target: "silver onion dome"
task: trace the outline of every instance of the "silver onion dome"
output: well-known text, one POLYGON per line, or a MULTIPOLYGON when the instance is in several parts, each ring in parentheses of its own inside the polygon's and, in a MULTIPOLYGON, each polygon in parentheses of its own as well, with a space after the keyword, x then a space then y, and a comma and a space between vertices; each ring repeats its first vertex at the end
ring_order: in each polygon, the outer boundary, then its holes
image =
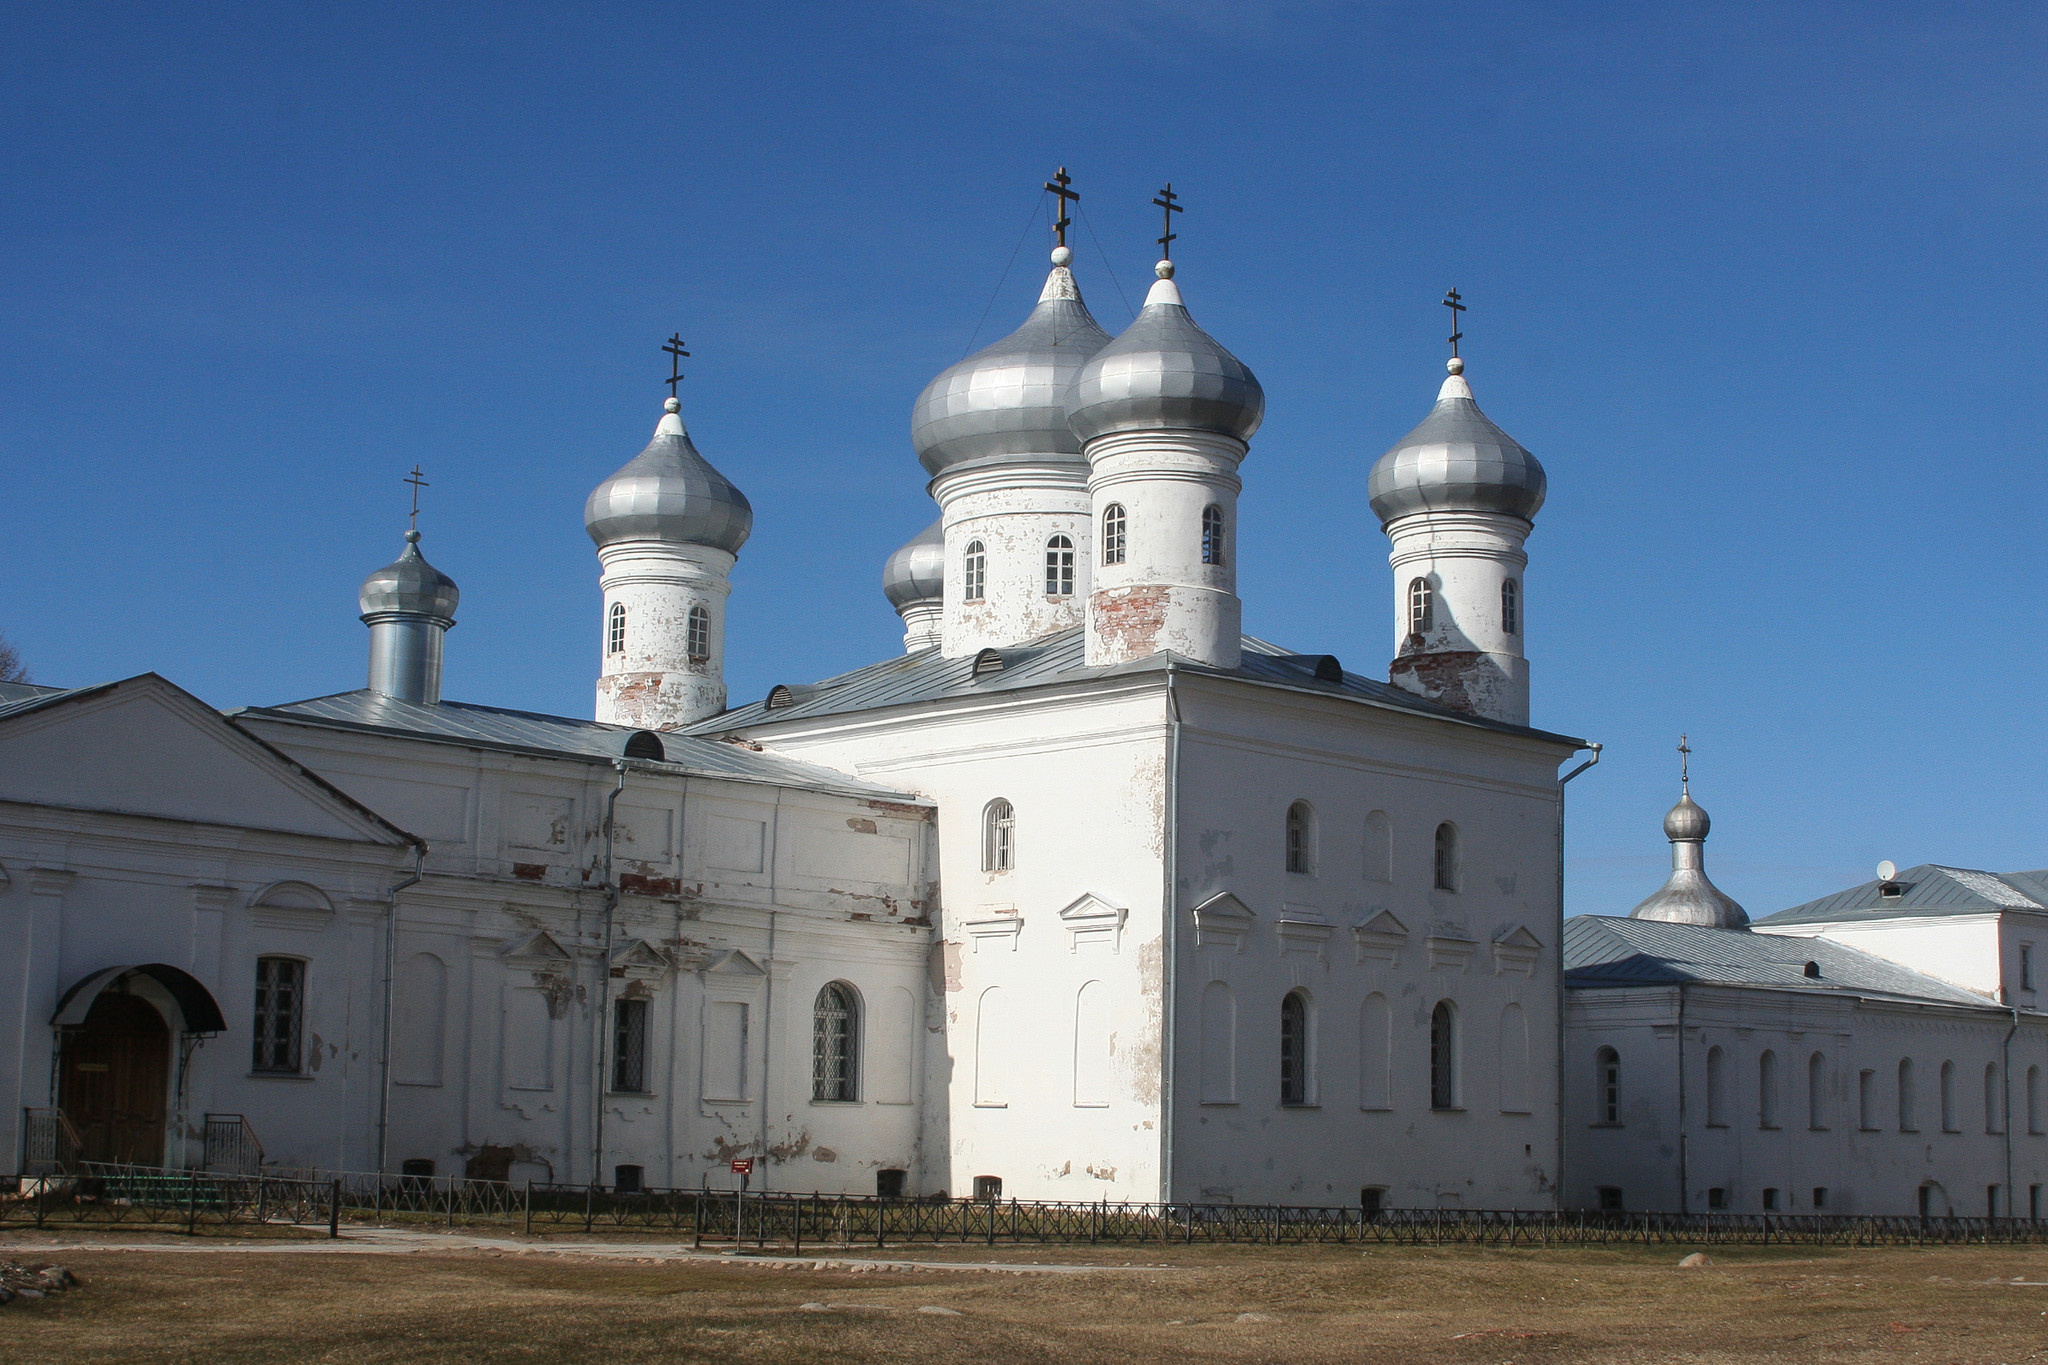
POLYGON ((1665 885, 1631 911, 1631 918, 1734 930, 1746 929, 1750 920, 1745 910, 1711 882, 1704 869, 1703 847, 1712 824, 1706 812, 1690 798, 1689 787, 1664 818, 1663 829, 1672 846, 1673 871, 1665 885))
POLYGON ((405 532, 406 547, 397 560, 367 576, 359 591, 359 608, 364 618, 383 613, 412 613, 452 624, 459 599, 459 590, 454 581, 428 563, 419 550, 420 533, 416 529, 405 532))
POLYGON ((912 442, 925 469, 933 475, 970 462, 1016 456, 1063 457, 1080 462, 1080 447, 1065 418, 1064 396, 1077 371, 1110 340, 1090 314, 1067 267, 1072 251, 1060 246, 1036 307, 1017 331, 942 371, 920 394, 912 415, 912 442))
POLYGON ((1172 279, 1173 263, 1164 260, 1154 268, 1158 278, 1133 324, 1083 365, 1066 397, 1067 417, 1076 437, 1083 442, 1097 436, 1125 430, 1190 430, 1216 432, 1247 441, 1262 421, 1265 401, 1262 388, 1250 369, 1193 322, 1172 279))
POLYGON ((884 593, 891 605, 899 611, 916 602, 940 599, 943 594, 945 551, 942 521, 936 520, 924 531, 891 554, 885 563, 882 579, 884 593))
POLYGON ((1686 792, 1664 818, 1663 828, 1667 838, 1672 841, 1704 842, 1711 830, 1711 821, 1704 809, 1695 803, 1686 792))
POLYGON ((1401 517, 1427 511, 1479 511, 1501 513, 1530 521, 1544 502, 1547 484, 1543 468, 1533 455, 1486 417, 1474 400, 1460 359, 1454 357, 1434 408, 1422 422, 1375 463, 1368 478, 1369 504, 1384 526, 1401 517))
POLYGON ((679 400, 670 397, 650 444, 636 457, 595 488, 587 500, 584 515, 587 532, 599 546, 635 539, 704 545, 736 553, 751 534, 752 510, 746 496, 697 452, 681 420, 679 400))

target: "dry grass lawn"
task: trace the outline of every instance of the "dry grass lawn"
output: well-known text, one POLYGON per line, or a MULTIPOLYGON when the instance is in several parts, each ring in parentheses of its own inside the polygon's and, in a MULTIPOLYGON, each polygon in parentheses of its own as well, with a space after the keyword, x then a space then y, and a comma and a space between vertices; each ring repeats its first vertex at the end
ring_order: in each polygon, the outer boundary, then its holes
POLYGON ((440 1251, 389 1255, 39 1250, 37 1238, 0 1239, 0 1256, 61 1260, 85 1281, 68 1295, 0 1309, 0 1361, 146 1362, 761 1361, 1106 1362, 1136 1360, 1340 1362, 1726 1362, 1749 1361, 2019 1362, 2048 1359, 2048 1286, 2015 1281, 2048 1281, 2048 1252, 2030 1249, 1716 1250, 1710 1269, 1678 1269, 1679 1251, 1264 1248, 973 1250, 974 1258, 1135 1266, 1101 1273, 1038 1276, 983 1272, 807 1272, 701 1263, 603 1263, 567 1256, 440 1251))

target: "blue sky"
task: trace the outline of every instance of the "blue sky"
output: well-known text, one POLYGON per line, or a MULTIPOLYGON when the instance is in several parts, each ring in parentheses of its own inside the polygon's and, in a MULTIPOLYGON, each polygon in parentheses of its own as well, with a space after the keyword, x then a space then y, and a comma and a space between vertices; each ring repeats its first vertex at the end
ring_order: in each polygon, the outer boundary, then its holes
POLYGON ((1197 318, 1260 374, 1270 407, 1243 473, 1241 588, 1253 632, 1381 674, 1391 641, 1389 569, 1363 490, 1370 462, 1425 414, 1443 370, 1443 290, 1465 293, 1468 371, 1483 407, 1545 461, 1552 489, 1529 546, 1528 621, 1538 723, 1605 742, 1606 761, 1571 786, 1570 909, 1621 914, 1661 881, 1678 733, 1691 733, 1716 880, 1758 914, 1864 879, 1879 858, 2008 869, 2043 865, 2042 626, 2044 9, 2029 5, 1076 3, 811 5, 11 5, 0 45, 0 536, 9 570, 0 623, 42 682, 83 683, 154 669, 222 707, 359 687, 366 647, 354 587, 399 549, 411 464, 426 467, 425 549, 464 589, 446 691, 461 699, 587 715, 599 647, 597 565, 579 519, 586 491, 645 444, 665 392, 659 341, 679 328, 695 351, 683 397, 698 447, 751 496, 758 521, 735 578, 729 680, 736 699, 873 660, 900 646, 876 579, 884 556, 934 515, 906 436, 911 400, 934 372, 1014 326, 1042 277, 1038 184, 1063 162, 1084 194, 1077 274, 1111 333, 1148 280, 1159 183, 1184 194, 1178 276, 1197 318))

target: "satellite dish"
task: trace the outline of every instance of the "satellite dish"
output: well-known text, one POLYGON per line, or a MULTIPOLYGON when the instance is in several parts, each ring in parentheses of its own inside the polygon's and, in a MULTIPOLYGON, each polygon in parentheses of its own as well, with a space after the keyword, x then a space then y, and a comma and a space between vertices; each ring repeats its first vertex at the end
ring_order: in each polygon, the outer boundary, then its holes
POLYGON ((1884 860, 1877 865, 1876 872, 1879 879, 1883 881, 1890 881, 1896 878, 1897 868, 1891 860, 1884 860))

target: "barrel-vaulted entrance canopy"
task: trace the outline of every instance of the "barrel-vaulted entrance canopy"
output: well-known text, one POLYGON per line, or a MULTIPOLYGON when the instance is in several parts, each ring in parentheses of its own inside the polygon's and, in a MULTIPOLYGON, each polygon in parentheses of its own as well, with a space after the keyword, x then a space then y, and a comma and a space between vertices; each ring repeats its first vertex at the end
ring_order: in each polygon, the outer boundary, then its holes
POLYGON ((190 1034, 216 1034, 225 1031, 225 1021, 219 1006, 205 986, 189 973, 170 964, 154 964, 112 966, 81 979, 64 994, 51 1021, 56 1028, 81 1028, 92 1006, 103 991, 130 974, 147 977, 171 995, 182 1014, 181 1031, 190 1034))

